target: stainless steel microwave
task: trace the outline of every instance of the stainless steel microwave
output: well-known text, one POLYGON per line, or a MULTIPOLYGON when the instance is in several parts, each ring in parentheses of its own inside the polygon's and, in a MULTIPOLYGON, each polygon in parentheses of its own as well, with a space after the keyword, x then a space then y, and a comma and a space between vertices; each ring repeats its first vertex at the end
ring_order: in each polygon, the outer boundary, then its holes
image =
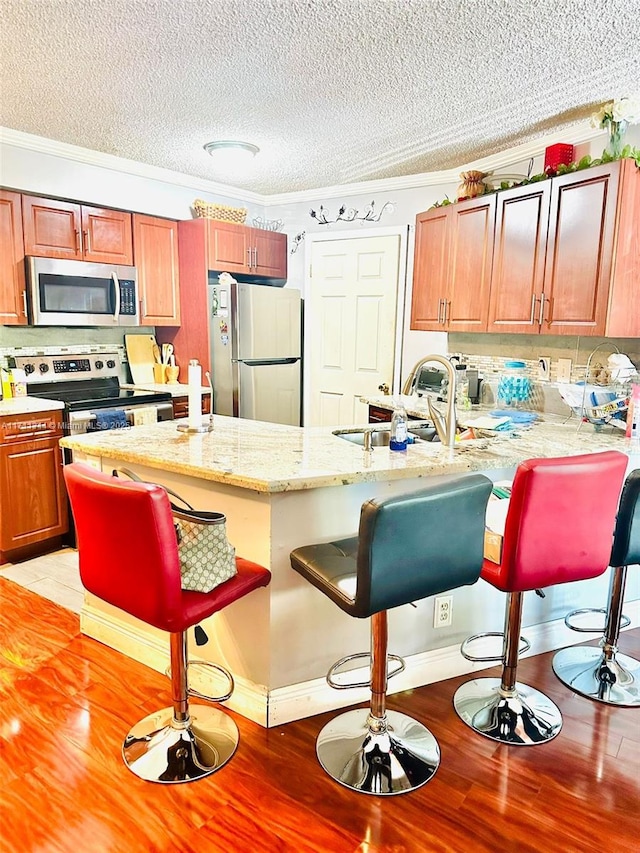
POLYGON ((71 260, 34 257, 27 257, 27 268, 29 307, 29 321, 32 325, 63 326, 138 326, 140 322, 137 289, 137 272, 135 267, 93 263, 71 260))

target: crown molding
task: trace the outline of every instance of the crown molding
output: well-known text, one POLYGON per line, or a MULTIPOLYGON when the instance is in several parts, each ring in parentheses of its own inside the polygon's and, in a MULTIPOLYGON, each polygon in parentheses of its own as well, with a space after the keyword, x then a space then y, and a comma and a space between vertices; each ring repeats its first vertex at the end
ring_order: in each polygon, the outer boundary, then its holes
POLYGON ((229 199, 264 205, 266 196, 254 192, 199 178, 185 174, 70 144, 49 139, 3 127, 0 127, 0 143, 15 147, 55 156, 76 162, 94 166, 191 189, 224 196, 229 199))
POLYGON ((566 129, 451 169, 383 179, 266 195, 214 182, 112 155, 6 128, 0 126, 0 143, 59 157, 69 160, 178 186, 223 196, 227 198, 270 207, 276 205, 291 204, 357 195, 415 189, 427 186, 445 185, 459 182, 459 172, 467 170, 496 171, 503 170, 518 162, 542 155, 547 146, 566 139, 570 135, 574 144, 591 141, 603 132, 583 124, 567 133, 566 129))
POLYGON ((271 195, 265 197, 265 206, 288 204, 334 198, 342 198, 353 195, 367 195, 378 192, 390 192, 424 187, 459 183, 461 171, 473 169, 487 172, 504 170, 524 160, 543 155, 546 147, 557 142, 564 142, 570 134, 573 144, 588 142, 601 135, 604 131, 583 125, 569 132, 565 129, 483 158, 460 165, 452 169, 353 183, 271 195))

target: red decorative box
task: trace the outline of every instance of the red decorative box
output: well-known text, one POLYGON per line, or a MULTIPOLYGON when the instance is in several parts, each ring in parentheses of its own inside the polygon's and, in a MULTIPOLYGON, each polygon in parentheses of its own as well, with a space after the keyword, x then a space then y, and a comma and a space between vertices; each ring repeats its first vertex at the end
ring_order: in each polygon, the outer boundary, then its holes
POLYGON ((574 146, 570 144, 558 143, 545 148, 545 153, 544 170, 546 171, 548 168, 555 169, 561 164, 567 165, 573 161, 574 153, 574 146))

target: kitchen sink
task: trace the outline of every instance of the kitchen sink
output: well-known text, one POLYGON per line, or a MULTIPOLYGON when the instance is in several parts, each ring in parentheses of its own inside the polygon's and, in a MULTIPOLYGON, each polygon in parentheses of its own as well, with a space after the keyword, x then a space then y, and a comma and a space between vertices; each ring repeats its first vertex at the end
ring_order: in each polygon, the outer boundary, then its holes
MULTIPOLYGON (((332 433, 340 438, 363 447, 365 443, 365 433, 370 431, 371 435, 371 447, 385 447, 389 445, 390 437, 390 429, 384 429, 374 428, 370 430, 358 429, 347 429, 336 430, 332 433)), ((436 431, 434 427, 427 427, 423 426, 414 428, 409 425, 409 435, 413 437, 416 441, 424 441, 429 442, 435 439, 437 441, 436 431)))
MULTIPOLYGON (((338 430, 332 433, 342 439, 364 447, 365 435, 365 430, 356 431, 338 430)), ((390 430, 376 430, 371 432, 371 447, 377 447, 388 446, 390 441, 390 430)))

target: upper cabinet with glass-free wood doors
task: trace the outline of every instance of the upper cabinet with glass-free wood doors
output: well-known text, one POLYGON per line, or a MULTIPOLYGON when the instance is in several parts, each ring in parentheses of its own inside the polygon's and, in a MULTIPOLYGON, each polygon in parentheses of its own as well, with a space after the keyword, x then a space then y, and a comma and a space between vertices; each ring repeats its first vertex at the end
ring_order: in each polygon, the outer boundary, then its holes
POLYGON ((22 206, 25 254, 44 257, 73 259, 120 265, 133 265, 132 217, 129 212, 100 208, 68 202, 23 195, 22 206))
POLYGON ((488 331, 631 337, 640 334, 640 300, 634 294, 640 272, 640 175, 632 160, 627 159, 499 193, 497 199, 496 232, 488 331))
POLYGON ((416 219, 416 228, 411 323, 411 329, 431 331, 486 331, 487 322, 493 245, 496 196, 488 195, 420 213, 416 219))
POLYGON ((179 326, 181 321, 180 306, 178 240, 178 226, 177 221, 137 214, 133 214, 135 259, 140 303, 140 319, 142 325, 165 326, 179 326))
POLYGON ((23 325, 27 323, 27 311, 25 281, 24 248, 21 211, 22 209, 20 193, 0 190, 0 325, 23 325))
POLYGON ((287 235, 282 233, 249 227, 244 225, 213 220, 203 220, 207 223, 208 239, 208 269, 221 272, 239 273, 271 278, 287 279, 287 235))

